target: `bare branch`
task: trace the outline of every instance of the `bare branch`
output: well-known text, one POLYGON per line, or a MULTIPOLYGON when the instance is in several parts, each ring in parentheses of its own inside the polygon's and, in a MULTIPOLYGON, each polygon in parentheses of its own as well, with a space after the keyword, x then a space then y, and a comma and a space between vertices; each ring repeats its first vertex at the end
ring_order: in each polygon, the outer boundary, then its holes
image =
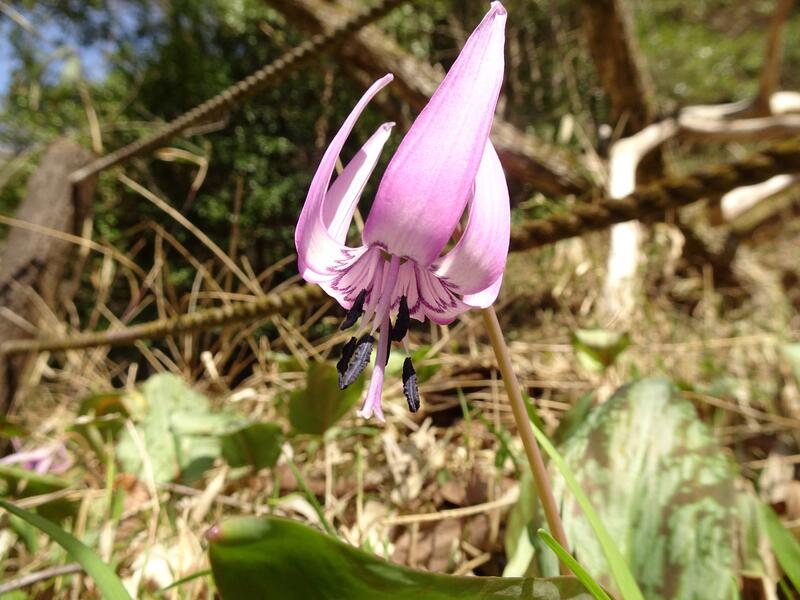
MULTIPOLYGON (((416 58, 375 25, 363 29, 336 50, 345 65, 345 73, 354 78, 361 84, 365 81, 372 81, 388 72, 393 73, 395 77, 392 88, 417 112, 425 106, 444 75, 443 71, 416 58)), ((543 192, 554 194, 579 194, 590 189, 591 185, 577 173, 578 158, 527 133, 496 117, 494 123, 492 138, 508 175, 518 180, 529 183, 543 192)), ((325 2, 321 0, 265 0, 272 6, 281 11, 293 25, 315 33, 328 30, 344 20, 358 4, 350 2, 325 2)))

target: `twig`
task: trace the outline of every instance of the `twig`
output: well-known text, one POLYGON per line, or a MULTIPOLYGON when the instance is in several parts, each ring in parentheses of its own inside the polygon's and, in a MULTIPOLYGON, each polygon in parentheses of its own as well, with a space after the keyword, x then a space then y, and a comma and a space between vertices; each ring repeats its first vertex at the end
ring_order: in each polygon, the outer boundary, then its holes
POLYGON ((34 584, 41 581, 66 575, 77 573, 82 571, 82 567, 77 563, 71 563, 54 567, 31 573, 14 580, 4 583, 0 583, 0 595, 2 595, 34 584))
POLYGON ((426 513, 394 516, 388 517, 383 520, 383 525, 403 525, 432 522, 449 519, 455 519, 485 513, 512 505, 517 502, 519 496, 519 492, 518 488, 514 488, 496 500, 471 506, 453 509, 443 510, 431 513, 426 513))
POLYGON ((99 172, 114 166, 128 161, 132 158, 159 146, 169 139, 184 131, 189 127, 208 120, 229 109, 234 105, 274 84, 316 55, 346 38, 359 29, 383 16, 406 0, 385 0, 359 14, 324 35, 318 35, 282 55, 269 64, 210 99, 188 111, 172 121, 156 132, 102 157, 73 173, 69 179, 75 184, 99 172))
POLYGON ((129 345, 142 340, 157 339, 177 334, 206 329, 238 322, 259 320, 280 313, 316 304, 325 297, 323 290, 315 286, 304 286, 290 288, 279 294, 274 293, 259 297, 254 301, 198 311, 171 318, 144 323, 130 327, 98 332, 88 332, 61 338, 46 338, 10 340, 0 345, 0 355, 11 355, 29 352, 55 351, 103 346, 129 345))

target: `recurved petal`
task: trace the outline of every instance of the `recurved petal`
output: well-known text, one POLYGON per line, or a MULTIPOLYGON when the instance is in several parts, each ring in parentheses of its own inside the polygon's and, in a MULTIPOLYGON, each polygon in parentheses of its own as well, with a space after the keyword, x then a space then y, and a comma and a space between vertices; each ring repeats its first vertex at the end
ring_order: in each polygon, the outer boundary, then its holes
POLYGON ((492 305, 498 296, 503 280, 503 273, 496 280, 485 289, 473 294, 464 295, 462 299, 463 303, 472 308, 486 308, 492 305))
POLYGON ((325 206, 328 189, 337 159, 347 138, 361 113, 372 98, 394 78, 389 74, 373 83, 353 109, 328 147, 312 180, 295 232, 295 242, 298 255, 298 266, 302 277, 325 274, 346 248, 329 233, 328 226, 335 224, 338 232, 349 224, 339 225, 338 213, 350 210, 350 202, 357 202, 363 182, 374 164, 372 153, 382 146, 388 131, 384 125, 370 140, 368 151, 360 158, 356 158, 351 171, 338 187, 330 207, 325 206))
POLYGON ((431 268, 437 276, 447 281, 451 288, 462 294, 475 294, 492 285, 503 273, 508 253, 510 233, 510 211, 508 189, 500 161, 492 144, 487 141, 481 163, 475 181, 474 191, 469 207, 467 224, 461 237, 453 249, 436 262, 431 268))
POLYGON ((388 139, 395 124, 390 122, 380 126, 359 151, 350 161, 331 186, 324 198, 322 208, 322 221, 330 236, 339 243, 344 245, 352 218, 364 188, 377 163, 384 145, 388 139))
POLYGON ((467 203, 489 133, 502 80, 504 64, 503 53, 506 12, 500 2, 494 2, 489 11, 471 36, 450 70, 403 140, 387 168, 365 226, 364 241, 368 244, 382 244, 390 253, 411 258, 421 265, 428 266, 436 259, 452 233, 467 203))

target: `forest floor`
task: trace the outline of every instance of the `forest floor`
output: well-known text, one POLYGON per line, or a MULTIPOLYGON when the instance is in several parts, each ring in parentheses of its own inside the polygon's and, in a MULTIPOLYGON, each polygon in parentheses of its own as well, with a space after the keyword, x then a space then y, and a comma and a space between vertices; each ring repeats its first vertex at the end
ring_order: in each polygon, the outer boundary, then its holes
MULTIPOLYGON (((329 303, 306 318, 278 317, 271 320, 269 341, 262 328, 242 326, 138 346, 137 353, 99 348, 38 357, 9 422, 26 433, 16 439, 21 450, 64 447, 71 466, 56 476, 68 483, 35 493, 17 489, 20 506, 31 508, 62 500, 71 503, 72 531, 117 565, 131 587, 152 592, 208 567, 204 532, 222 517, 237 514, 276 514, 319 525, 316 502, 342 538, 402 564, 444 573, 500 575, 506 562, 504 538, 508 513, 520 494, 516 468, 526 462, 479 314, 466 314, 450 327, 415 326, 410 343, 422 380, 423 409, 417 414, 408 413, 397 373, 391 369, 383 392, 387 423, 363 422, 352 408, 322 436, 293 434, 289 408, 293 390, 302 389, 307 366, 314 361, 333 362, 346 335, 336 330, 342 311, 329 303), (210 400, 210 410, 278 424, 285 435, 277 465, 264 469, 230 465, 219 457, 190 479, 185 474, 165 482, 145 457, 139 478, 111 467, 117 447, 97 423, 100 438, 87 434, 87 398, 95 408, 133 396, 145 373, 177 373, 210 400)), ((673 226, 660 224, 650 227, 643 289, 628 345, 606 370, 589 370, 578 355, 571 332, 594 325, 614 330, 615 324, 592 321, 600 294, 607 237, 604 233, 562 242, 546 250, 511 254, 498 310, 518 374, 548 433, 587 395, 595 404, 605 401, 619 386, 636 377, 664 376, 674 381, 767 502, 779 508, 789 527, 800 534, 800 436, 800 390, 781 346, 800 339, 800 264, 797 260, 800 221, 785 220, 763 228, 740 246, 730 280, 715 285, 711 268, 689 265, 681 255, 681 236, 673 226)), ((0 531, 0 580, 6 581, 70 560, 53 544, 8 529, 0 531)), ((164 273, 154 272, 154 301, 164 315, 220 301, 200 282, 192 298, 175 298, 164 273)), ((88 583, 80 575, 42 581, 30 589, 54 598, 82 597, 88 583)), ((107 265, 89 277, 98 288, 97 305, 85 325, 109 319, 103 294, 115 276, 107 265)), ((205 598, 209 577, 198 577, 171 591, 166 597, 205 598)), ((142 447, 131 422, 117 424, 131 436, 142 447)), ((230 276, 220 271, 218 279, 224 289, 230 276)), ((244 297, 231 291, 229 301, 244 297)))

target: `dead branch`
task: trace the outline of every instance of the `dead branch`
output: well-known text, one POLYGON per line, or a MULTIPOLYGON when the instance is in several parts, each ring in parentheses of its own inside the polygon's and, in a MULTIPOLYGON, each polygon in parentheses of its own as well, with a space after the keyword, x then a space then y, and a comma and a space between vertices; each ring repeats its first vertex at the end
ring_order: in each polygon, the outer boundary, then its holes
POLYGON ((313 38, 285 53, 277 59, 198 106, 193 108, 164 126, 151 135, 145 136, 126 146, 103 156, 77 171, 71 177, 71 182, 76 183, 113 166, 123 163, 161 145, 166 141, 193 126, 215 120, 235 105, 247 98, 264 90, 335 44, 342 43, 346 38, 365 25, 381 17, 406 0, 384 0, 353 17, 342 21, 322 35, 313 38))
POLYGON ((86 332, 62 338, 45 338, 8 341, 0 344, 0 357, 32 352, 55 351, 103 346, 129 345, 141 340, 157 339, 198 330, 205 330, 233 323, 257 321, 276 314, 286 314, 295 310, 318 304, 326 296, 320 287, 314 286, 296 286, 282 292, 264 295, 251 302, 242 302, 222 307, 200 310, 172 318, 159 320, 124 328, 98 332, 86 332))
MULTIPOLYGON (((365 28, 335 50, 346 65, 345 73, 355 78, 361 86, 364 81, 372 81, 388 72, 393 73, 395 77, 392 87, 415 111, 421 110, 429 100, 444 74, 441 70, 421 61, 409 53, 388 35, 373 24, 365 28)), ((538 189, 551 194, 579 194, 590 189, 591 185, 577 173, 579 160, 565 151, 522 131, 500 118, 495 117, 492 138, 508 176, 532 185, 538 189)), ((321 0, 265 0, 272 6, 281 11, 292 24, 302 29, 316 33, 329 30, 347 18, 358 4, 351 2, 325 2, 321 0)))

